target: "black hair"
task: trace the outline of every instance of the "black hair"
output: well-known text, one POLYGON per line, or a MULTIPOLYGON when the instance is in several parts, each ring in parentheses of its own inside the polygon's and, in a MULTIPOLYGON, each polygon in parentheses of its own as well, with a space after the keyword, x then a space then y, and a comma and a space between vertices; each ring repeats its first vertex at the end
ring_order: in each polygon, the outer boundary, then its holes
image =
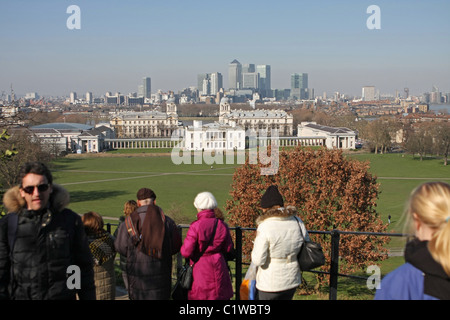
POLYGON ((33 174, 42 175, 46 177, 49 184, 52 184, 53 180, 52 175, 50 171, 44 163, 38 162, 26 162, 22 167, 19 174, 20 184, 22 187, 22 181, 24 177, 28 174, 32 173, 33 174))

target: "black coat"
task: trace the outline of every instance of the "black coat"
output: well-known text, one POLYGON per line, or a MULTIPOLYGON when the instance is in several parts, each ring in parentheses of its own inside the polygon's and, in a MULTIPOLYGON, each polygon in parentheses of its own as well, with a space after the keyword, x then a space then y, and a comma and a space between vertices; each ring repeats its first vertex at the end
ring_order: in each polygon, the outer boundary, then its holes
POLYGON ((23 207, 23 202, 17 190, 13 188, 5 194, 4 203, 7 208, 14 211, 0 221, 0 299, 33 300, 57 300, 76 299, 76 294, 82 299, 95 299, 95 287, 93 275, 93 262, 83 225, 80 216, 71 210, 64 208, 68 201, 68 193, 61 187, 54 185, 49 209, 42 212, 30 211, 23 207), (10 255, 8 236, 8 221, 15 217, 12 215, 17 215, 17 227, 12 255, 10 255), (71 284, 78 284, 75 279, 76 273, 68 266, 77 266, 80 272, 79 283, 81 289, 71 288, 71 284))

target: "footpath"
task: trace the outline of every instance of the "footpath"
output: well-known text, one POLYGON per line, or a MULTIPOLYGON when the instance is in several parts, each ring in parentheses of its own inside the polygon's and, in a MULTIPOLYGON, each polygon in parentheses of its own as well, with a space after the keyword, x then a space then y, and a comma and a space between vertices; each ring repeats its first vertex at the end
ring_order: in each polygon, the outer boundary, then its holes
POLYGON ((116 296, 115 300, 129 300, 127 290, 125 288, 118 286, 116 286, 116 296))

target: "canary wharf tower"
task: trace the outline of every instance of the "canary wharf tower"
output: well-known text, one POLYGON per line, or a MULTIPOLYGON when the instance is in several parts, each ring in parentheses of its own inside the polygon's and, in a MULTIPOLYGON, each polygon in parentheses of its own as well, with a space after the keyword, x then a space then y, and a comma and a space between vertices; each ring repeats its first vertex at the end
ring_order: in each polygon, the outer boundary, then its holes
POLYGON ((235 59, 229 65, 228 73, 229 81, 229 89, 240 89, 242 86, 241 82, 242 74, 242 66, 240 62, 235 59))

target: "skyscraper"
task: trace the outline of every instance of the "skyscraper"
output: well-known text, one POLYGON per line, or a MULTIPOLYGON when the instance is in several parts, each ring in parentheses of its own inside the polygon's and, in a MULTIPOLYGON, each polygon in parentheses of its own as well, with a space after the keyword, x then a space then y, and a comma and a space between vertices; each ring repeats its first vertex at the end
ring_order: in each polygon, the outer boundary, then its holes
POLYGON ((218 72, 213 72, 215 73, 210 73, 198 74, 197 77, 197 83, 198 83, 197 87, 201 95, 214 95, 218 93, 223 86, 223 79, 222 74, 218 72))
POLYGON ((257 65, 256 70, 256 71, 259 75, 259 88, 264 97, 270 97, 271 95, 271 69, 270 65, 257 65))
POLYGON ((365 101, 371 101, 375 100, 375 87, 373 86, 364 86, 362 89, 362 100, 365 101))
POLYGON ((143 80, 143 94, 144 98, 151 98, 151 78, 149 77, 144 77, 143 80))
POLYGON ((210 74, 210 88, 211 92, 210 93, 211 95, 215 95, 219 92, 222 87, 223 89, 223 78, 221 73, 217 72, 210 74))
POLYGON ((291 75, 291 98, 295 100, 302 99, 308 99, 307 95, 308 91, 308 75, 307 73, 303 73, 299 74, 295 73, 291 75))
POLYGON ((240 89, 242 85, 241 84, 242 64, 241 66, 240 62, 235 59, 229 65, 229 89, 240 89))

